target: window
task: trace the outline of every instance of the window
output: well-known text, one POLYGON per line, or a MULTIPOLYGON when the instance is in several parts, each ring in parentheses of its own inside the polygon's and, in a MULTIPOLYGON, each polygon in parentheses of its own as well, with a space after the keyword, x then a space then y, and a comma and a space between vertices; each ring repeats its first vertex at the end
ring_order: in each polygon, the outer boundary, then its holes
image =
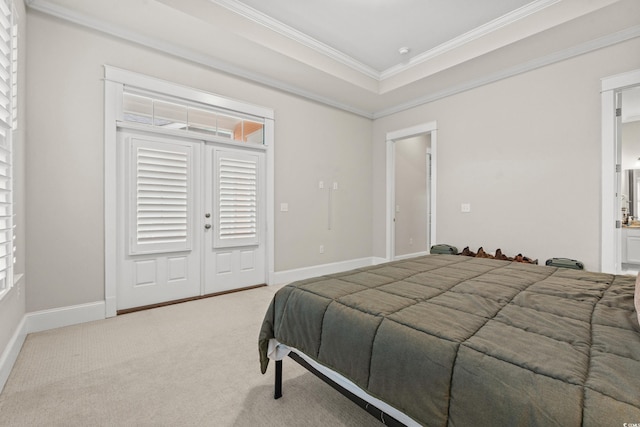
POLYGON ((158 99, 153 97, 125 91, 123 95, 123 120, 127 122, 152 126, 169 130, 175 130, 195 132, 237 142, 256 144, 264 144, 264 121, 258 118, 247 117, 240 115, 232 115, 205 106, 193 105, 186 105, 178 100, 170 101, 158 99))
POLYGON ((13 215, 13 198, 12 131, 16 128, 17 122, 17 25, 11 0, 0 0, 0 298, 13 286, 14 242, 13 215))

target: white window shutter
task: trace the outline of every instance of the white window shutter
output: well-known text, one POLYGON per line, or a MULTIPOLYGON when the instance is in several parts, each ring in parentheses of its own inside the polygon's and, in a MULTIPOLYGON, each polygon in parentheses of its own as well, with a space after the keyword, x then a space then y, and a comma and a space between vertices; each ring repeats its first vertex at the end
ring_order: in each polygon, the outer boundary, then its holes
POLYGON ((13 21, 13 15, 12 2, 5 0, 0 0, 0 297, 13 286, 13 276, 12 271, 14 260, 13 197, 12 139, 11 130, 16 120, 15 113, 16 102, 15 93, 16 76, 15 69, 17 61, 16 48, 17 50, 16 37, 17 33, 13 21))
POLYGON ((12 209, 12 183, 11 179, 12 175, 11 156, 9 130, 0 125, 0 292, 4 291, 12 286, 12 281, 11 268, 13 264, 13 244, 12 209))
POLYGON ((220 149, 214 151, 214 173, 215 229, 214 248, 220 248, 258 245, 260 241, 258 223, 259 155, 244 152, 220 149))
POLYGON ((130 145, 131 155, 129 182, 131 198, 130 219, 130 254, 179 252, 192 250, 193 186, 193 147, 187 144, 162 142, 133 138, 130 145))

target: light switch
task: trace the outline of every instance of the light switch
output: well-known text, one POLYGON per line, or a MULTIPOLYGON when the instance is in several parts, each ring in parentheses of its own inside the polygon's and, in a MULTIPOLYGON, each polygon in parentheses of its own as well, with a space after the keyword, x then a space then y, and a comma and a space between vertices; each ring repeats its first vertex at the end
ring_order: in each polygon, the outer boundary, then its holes
POLYGON ((338 184, 339 183, 335 182, 333 184, 333 190, 338 190, 338 184))
POLYGON ((289 203, 281 203, 280 206, 280 211, 283 212, 288 212, 289 209, 288 204, 289 203))
POLYGON ((323 181, 319 181, 318 188, 320 189, 324 189, 324 183, 323 181))
POLYGON ((462 203, 461 206, 461 212, 466 213, 467 213, 471 212, 471 208, 469 203, 462 203))

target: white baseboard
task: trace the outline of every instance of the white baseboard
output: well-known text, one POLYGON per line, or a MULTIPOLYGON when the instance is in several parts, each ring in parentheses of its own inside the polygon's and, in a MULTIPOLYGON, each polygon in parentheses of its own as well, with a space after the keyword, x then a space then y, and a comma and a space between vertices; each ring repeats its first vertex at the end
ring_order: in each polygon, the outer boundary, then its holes
POLYGON ((105 301, 100 301, 96 302, 34 312, 30 312, 25 315, 27 323, 27 332, 30 333, 43 331, 61 327, 68 326, 91 321, 105 319, 105 301))
MULTIPOLYGON (((370 257, 314 266, 271 273, 270 284, 279 284, 290 283, 298 280, 302 280, 318 276, 337 273, 363 267, 375 265, 379 263, 380 258, 370 257)), ((383 259, 383 262, 387 261, 383 259)))
POLYGON ((14 365, 25 340, 27 333, 27 327, 26 316, 23 317, 0 357, 0 392, 2 391, 14 365))
POLYGON ((411 258, 422 256, 429 255, 429 251, 423 251, 417 253, 402 255, 397 255, 395 258, 395 260, 402 260, 406 259, 411 258))

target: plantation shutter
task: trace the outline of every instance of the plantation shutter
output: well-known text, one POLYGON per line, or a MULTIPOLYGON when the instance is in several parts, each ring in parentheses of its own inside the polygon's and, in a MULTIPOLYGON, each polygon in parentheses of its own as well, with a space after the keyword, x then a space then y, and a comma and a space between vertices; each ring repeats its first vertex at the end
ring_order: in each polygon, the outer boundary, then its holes
POLYGON ((214 244, 216 248, 258 245, 260 241, 258 231, 258 155, 228 150, 215 150, 214 154, 215 192, 215 216, 216 222, 214 244))
POLYGON ((130 254, 175 252, 191 250, 192 244, 193 194, 192 169, 193 159, 193 146, 186 144, 160 142, 134 138, 131 145, 131 159, 130 182, 132 198, 130 219, 131 225, 130 254))
POLYGON ((17 29, 13 24, 12 3, 5 0, 0 0, 0 294, 12 287, 13 283, 12 269, 14 260, 13 203, 12 187, 12 129, 16 123, 16 72, 17 54, 16 47, 17 29))
POLYGON ((11 270, 13 263, 13 238, 12 215, 12 194, 11 165, 10 130, 0 124, 0 292, 9 288, 12 286, 12 279, 11 270))

